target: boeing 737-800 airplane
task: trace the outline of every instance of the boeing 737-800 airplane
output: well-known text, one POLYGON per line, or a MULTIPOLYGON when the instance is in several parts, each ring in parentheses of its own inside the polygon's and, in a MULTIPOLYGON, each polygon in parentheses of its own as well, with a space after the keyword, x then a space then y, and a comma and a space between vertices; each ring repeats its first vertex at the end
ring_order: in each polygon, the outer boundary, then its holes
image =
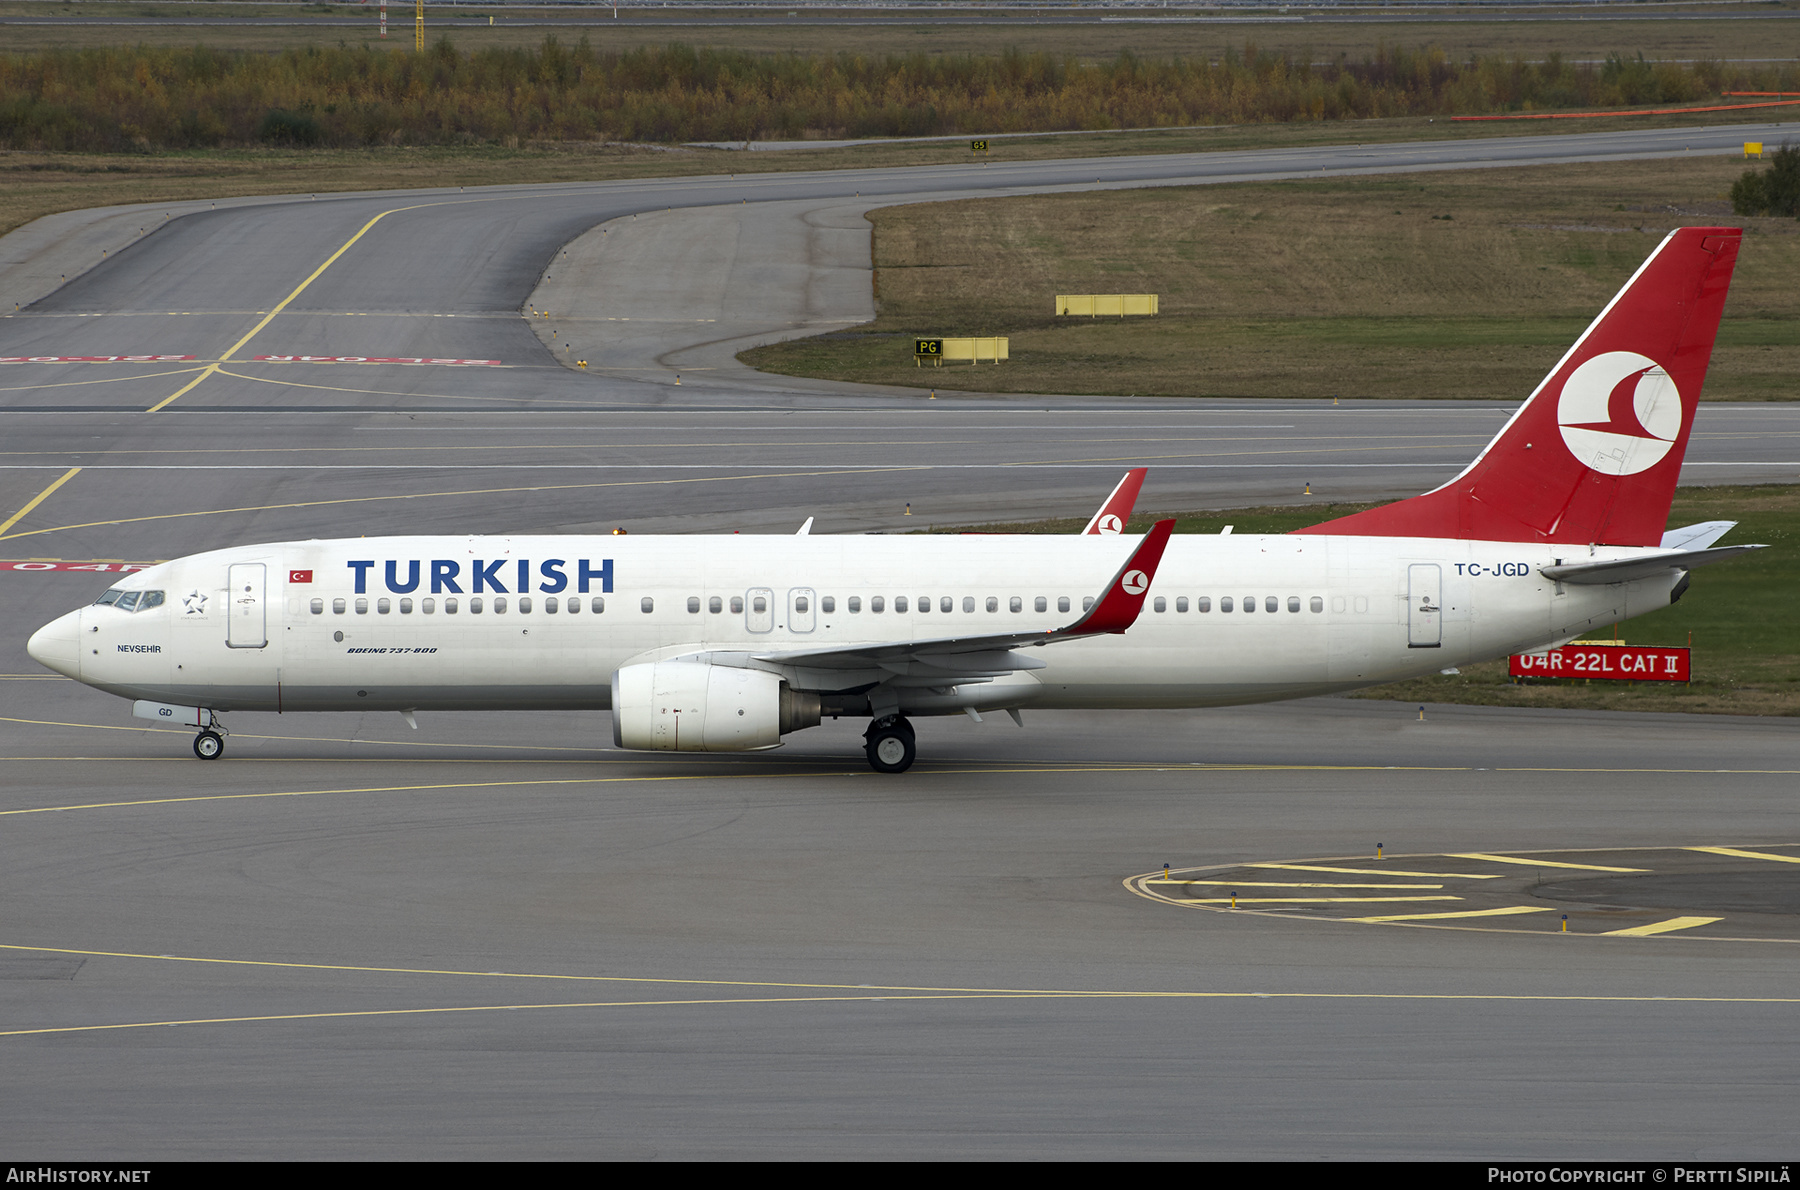
POLYGON ((1664 530, 1741 239, 1738 228, 1684 228, 1668 236, 1476 460, 1455 479, 1427 494, 1281 536, 1173 536, 1167 520, 1136 541, 1118 538, 1143 475, 1134 471, 1080 536, 403 537, 258 544, 198 554, 145 569, 33 635, 29 655, 49 668, 134 702, 137 716, 196 729, 196 755, 221 755, 226 711, 455 711, 609 708, 617 746, 648 751, 741 751, 768 748, 826 716, 867 716, 866 757, 878 771, 903 772, 916 756, 912 717, 1032 708, 1160 708, 1226 705, 1353 689, 1539 647, 1670 604, 1686 590, 1688 570, 1759 546, 1711 548, 1730 522, 1664 530))

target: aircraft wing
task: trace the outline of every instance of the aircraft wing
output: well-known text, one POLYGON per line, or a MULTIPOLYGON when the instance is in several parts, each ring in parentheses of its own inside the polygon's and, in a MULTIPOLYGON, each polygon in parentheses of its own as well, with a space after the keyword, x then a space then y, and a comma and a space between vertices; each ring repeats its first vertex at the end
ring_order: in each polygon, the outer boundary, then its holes
POLYGON ((1768 548, 1760 543, 1695 550, 1674 550, 1647 556, 1540 567, 1539 572, 1545 577, 1560 582, 1588 585, 1618 583, 1647 578, 1672 569, 1689 569, 1725 560, 1750 551, 1768 548))
POLYGON ((1142 485, 1147 474, 1147 468, 1136 468, 1127 472, 1116 487, 1082 531, 1082 535, 1111 534, 1122 533, 1131 516, 1142 485))
POLYGON ((1015 649, 1126 631, 1139 615, 1175 523, 1172 519, 1157 522, 1111 579, 1091 608, 1067 626, 1047 631, 996 633, 871 643, 837 647, 774 651, 750 655, 757 662, 830 670, 883 670, 893 673, 941 672, 946 675, 999 675, 1017 670, 1044 668, 1044 663, 1015 653, 1015 649))

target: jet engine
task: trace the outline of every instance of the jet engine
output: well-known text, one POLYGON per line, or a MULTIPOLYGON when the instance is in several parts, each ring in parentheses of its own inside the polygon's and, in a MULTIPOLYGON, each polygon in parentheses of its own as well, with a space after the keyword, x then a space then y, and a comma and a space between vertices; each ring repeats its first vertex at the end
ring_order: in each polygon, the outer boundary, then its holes
POLYGON ((623 749, 702 752, 755 750, 777 746, 783 734, 820 724, 821 711, 819 695, 792 691, 776 673, 694 661, 675 660, 626 665, 615 672, 612 679, 612 715, 614 743, 623 749))

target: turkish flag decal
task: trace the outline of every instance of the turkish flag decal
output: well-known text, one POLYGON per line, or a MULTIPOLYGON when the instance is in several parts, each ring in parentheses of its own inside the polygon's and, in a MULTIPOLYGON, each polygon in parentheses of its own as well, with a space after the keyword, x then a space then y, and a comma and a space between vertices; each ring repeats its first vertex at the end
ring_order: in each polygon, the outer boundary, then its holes
POLYGON ((313 572, 309 570, 290 570, 288 576, 288 582, 294 584, 310 584, 313 580, 313 572))

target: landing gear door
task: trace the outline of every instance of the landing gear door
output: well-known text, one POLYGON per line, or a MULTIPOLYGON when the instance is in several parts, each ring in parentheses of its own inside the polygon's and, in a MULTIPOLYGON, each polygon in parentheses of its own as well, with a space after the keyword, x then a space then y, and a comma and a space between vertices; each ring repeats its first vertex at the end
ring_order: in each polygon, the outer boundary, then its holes
POLYGON ((765 633, 771 631, 774 625, 773 591, 767 588, 752 588, 747 591, 745 604, 746 630, 752 633, 765 633))
POLYGON ((228 594, 228 648, 262 648, 267 645, 266 618, 266 565, 259 563, 234 564, 229 567, 228 594))
POLYGON ((1438 648, 1442 643, 1441 580, 1441 567, 1436 564, 1414 564, 1409 566, 1408 624, 1410 648, 1438 648))

